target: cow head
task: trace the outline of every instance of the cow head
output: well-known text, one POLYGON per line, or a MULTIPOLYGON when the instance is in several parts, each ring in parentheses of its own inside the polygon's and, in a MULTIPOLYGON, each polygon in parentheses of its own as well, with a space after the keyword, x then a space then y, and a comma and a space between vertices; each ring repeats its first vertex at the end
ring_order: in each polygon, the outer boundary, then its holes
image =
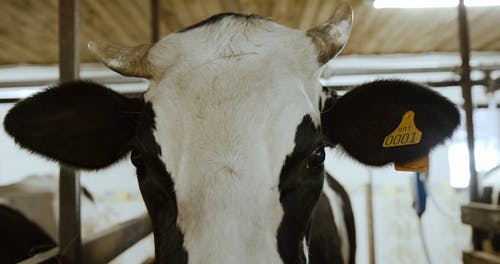
POLYGON ((288 28, 266 19, 252 15, 222 14, 165 37, 155 44, 125 48, 94 41, 89 48, 107 66, 121 74, 149 78, 150 86, 142 99, 127 98, 100 85, 81 81, 62 84, 18 103, 6 117, 5 128, 21 146, 48 157, 80 168, 97 169, 110 165, 130 152, 132 162, 136 167, 140 188, 154 227, 157 261, 182 264, 188 260, 197 263, 300 263, 306 260, 305 246, 311 215, 322 189, 324 173, 323 164, 325 145, 341 145, 350 155, 364 163, 378 165, 418 158, 451 134, 458 122, 458 114, 454 106, 442 97, 419 85, 401 81, 382 81, 363 85, 336 101, 322 87, 319 81, 323 65, 341 51, 348 38, 352 21, 352 9, 344 5, 337 9, 331 19, 314 29, 305 32, 288 28), (415 123, 424 134, 417 145, 382 148, 384 138, 396 128, 404 114, 409 111, 415 112, 415 123))

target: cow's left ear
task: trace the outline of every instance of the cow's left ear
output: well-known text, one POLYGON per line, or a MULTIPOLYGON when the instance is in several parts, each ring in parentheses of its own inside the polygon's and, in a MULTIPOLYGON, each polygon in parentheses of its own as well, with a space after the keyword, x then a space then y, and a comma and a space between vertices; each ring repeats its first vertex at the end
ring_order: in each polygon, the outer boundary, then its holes
POLYGON ((432 148, 450 137, 460 122, 460 115, 455 105, 443 96, 422 85, 411 82, 398 80, 379 80, 356 87, 337 100, 322 112, 321 118, 323 132, 332 145, 339 144, 351 156, 364 164, 378 166, 393 162, 398 163, 405 163, 427 155, 432 148))
POLYGON ((105 167, 117 161, 130 151, 131 144, 136 134, 137 127, 142 117, 145 104, 143 99, 134 99, 128 98, 110 89, 95 83, 80 81, 75 81, 62 84, 35 95, 16 104, 5 117, 4 124, 5 129, 16 141, 22 147, 47 157, 79 168, 96 169, 105 167))

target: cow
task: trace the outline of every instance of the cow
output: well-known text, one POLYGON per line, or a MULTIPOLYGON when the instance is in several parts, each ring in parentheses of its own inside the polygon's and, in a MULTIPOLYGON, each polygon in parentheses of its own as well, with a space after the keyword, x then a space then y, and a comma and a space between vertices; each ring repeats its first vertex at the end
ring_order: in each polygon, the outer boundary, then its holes
MULTIPOLYGON (((58 217, 57 213, 59 209, 58 196, 59 198, 58 183, 58 178, 53 175, 29 175, 21 180, 7 185, 0 185, 0 204, 3 204, 21 213, 27 218, 37 223, 52 238, 58 240, 58 217)), ((90 236, 95 233, 94 226, 98 225, 96 218, 97 212, 96 207, 97 203, 89 189, 82 185, 80 188, 81 194, 82 227, 84 236, 90 236)), ((107 219, 101 215, 98 220, 105 223, 107 219)), ((3 225, 1 218, 0 225, 3 225)))
MULTIPOLYGON (((59 195, 57 186, 58 178, 52 175, 31 175, 19 181, 6 185, 0 186, 0 235, 0 263, 16 263, 26 259, 36 254, 57 246, 58 242, 58 221, 56 213, 58 209, 57 199, 59 195)), ((92 194, 85 186, 81 186, 82 236, 85 238, 95 234, 97 229, 109 223, 108 219, 97 211, 95 206, 96 202, 92 194)), ((55 258, 45 263, 58 263, 55 258)))
POLYGON ((326 146, 339 146, 349 155, 363 164, 375 166, 408 162, 426 155, 435 146, 450 137, 459 122, 459 114, 454 104, 430 89, 419 84, 400 80, 381 80, 357 86, 340 98, 321 86, 320 77, 327 63, 342 50, 349 37, 353 16, 351 7, 343 3, 325 23, 307 31, 295 30, 256 15, 223 13, 164 37, 156 43, 127 47, 101 42, 91 42, 88 47, 102 63, 120 74, 149 79, 149 87, 141 98, 129 98, 96 83, 81 81, 62 83, 17 103, 9 112, 4 121, 4 127, 20 146, 59 162, 78 168, 95 170, 108 166, 129 155, 136 169, 139 187, 153 225, 156 263, 355 263, 355 240, 352 211, 345 191, 333 178, 325 175, 323 164, 326 146), (407 134, 396 136, 392 134, 395 130, 407 134))
MULTIPOLYGON (((41 228, 35 223, 26 218, 21 212, 4 205, 0 204, 0 232, 2 235, 2 239, 0 239, 0 261, 3 263, 16 263, 24 260, 36 254, 52 248, 56 246, 56 242, 41 228)), ((58 263, 54 258, 45 263, 58 263)))

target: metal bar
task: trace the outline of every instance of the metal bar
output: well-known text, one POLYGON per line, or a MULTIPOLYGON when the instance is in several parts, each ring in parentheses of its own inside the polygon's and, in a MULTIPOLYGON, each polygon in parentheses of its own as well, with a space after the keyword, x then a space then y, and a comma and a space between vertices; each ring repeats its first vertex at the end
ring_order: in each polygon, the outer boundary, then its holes
POLYGON ((472 83, 470 77, 471 68, 470 65, 470 49, 468 25, 466 9, 464 4, 464 0, 460 0, 458 8, 459 26, 460 44, 462 64, 461 75, 461 81, 462 95, 464 99, 464 106, 466 117, 467 145, 468 143, 469 157, 470 185, 469 184, 470 200, 473 202, 479 201, 479 197, 477 175, 475 164, 475 158, 474 151, 475 149, 473 123, 473 115, 472 92, 471 93, 472 83))
MULTIPOLYGON (((142 80, 134 78, 129 78, 121 80, 117 79, 110 79, 104 78, 102 79, 98 78, 92 80, 104 85, 109 84, 143 84, 142 80)), ((441 87, 451 87, 460 85, 459 81, 450 80, 448 81, 443 81, 421 82, 434 88, 438 89, 441 87)), ((0 90, 0 103, 14 103, 24 98, 21 97, 12 96, 8 96, 2 95, 1 89, 0 90)), ((354 85, 330 85, 325 87, 334 89, 338 91, 347 91, 351 89, 354 85)), ((136 97, 141 95, 143 91, 131 91, 121 92, 121 94, 132 97, 136 97)), ((477 85, 486 86, 488 81, 484 80, 475 80, 477 81, 472 81, 472 85, 477 85)), ((17 82, 15 87, 19 87, 30 88, 30 82, 17 82)), ((47 86, 50 84, 44 85, 40 83, 36 83, 33 87, 40 87, 47 86)), ((495 80, 496 86, 500 86, 500 79, 495 80)), ((478 104, 475 108, 484 108, 485 105, 478 104)), ((2 87, 2 83, 0 83, 0 89, 2 87)))
POLYGON ((15 103, 19 101, 21 99, 15 98, 4 98, 6 99, 0 98, 0 104, 7 103, 15 103))
POLYGON ((367 218, 368 240, 369 262, 371 264, 375 264, 376 261, 374 229, 374 223, 373 200, 373 174, 371 169, 368 170, 368 174, 369 180, 367 186, 366 200, 367 204, 367 218))
POLYGON ((60 169, 59 190, 60 194, 59 201, 59 242, 61 250, 60 255, 60 263, 80 263, 81 257, 81 230, 80 207, 80 178, 79 173, 72 169, 61 164, 60 169))
MULTIPOLYGON (((365 75, 386 74, 422 73, 435 72, 455 72, 456 67, 438 68, 425 68, 416 68, 413 70, 407 68, 375 69, 366 68, 350 69, 337 69, 335 72, 335 76, 365 75)), ((55 79, 41 79, 39 80, 6 81, 0 83, 0 88, 9 88, 33 86, 46 86, 59 82, 55 79)), ((134 77, 116 76, 100 76, 92 78, 87 78, 98 83, 105 84, 139 83, 144 82, 144 79, 134 77)), ((471 71, 487 71, 491 73, 493 71, 500 71, 500 64, 487 69, 480 67, 471 67, 471 71)), ((488 77, 480 80, 474 80, 472 85, 488 85, 488 77)), ((451 83, 457 86, 460 82, 453 80, 444 80, 445 83, 451 83)), ((500 86, 500 78, 495 80, 496 86, 500 86)), ((435 83, 438 86, 443 86, 439 81, 435 83)))
POLYGON ((343 75, 353 75, 376 74, 386 74, 403 73, 401 74, 408 73, 426 73, 433 72, 431 73, 438 72, 457 72, 461 66, 445 66, 443 67, 422 67, 400 68, 358 68, 336 68, 334 71, 334 76, 343 75))
MULTIPOLYGON (((143 98, 143 93, 141 92, 123 92, 119 94, 121 94, 129 98, 143 98)), ((24 98, 0 98, 0 104, 5 103, 15 103, 23 99, 24 98)), ((488 106, 486 105, 483 107, 485 108, 488 106)))
MULTIPOLYGON (((444 81, 437 81, 421 82, 419 83, 425 84, 434 88, 447 87, 460 86, 461 82, 460 81, 450 80, 446 80, 444 81)), ((328 85, 325 87, 334 89, 338 91, 347 91, 353 88, 354 85, 328 85)), ((477 85, 486 86, 488 81, 484 80, 477 80, 470 83, 473 85, 477 85)), ((496 85, 500 85, 500 80, 496 80, 496 85)))
POLYGON ((42 263, 55 257, 59 254, 59 247, 56 247, 41 253, 39 253, 31 257, 30 258, 17 263, 18 264, 35 264, 42 263))
MULTIPOLYGON (((335 68, 333 76, 344 75, 359 75, 382 74, 395 74, 399 73, 403 74, 410 73, 424 73, 447 72, 460 72, 460 66, 437 66, 433 67, 404 67, 394 68, 396 67, 386 68, 381 67, 375 68, 335 68)), ((471 70, 486 71, 495 71, 500 70, 500 65, 477 65, 471 67, 471 70)))
MULTIPOLYGON (((3 88, 28 87, 33 86, 47 86, 57 84, 60 80, 52 79, 41 79, 37 80, 30 80, 14 81, 0 82, 0 89, 3 88)), ((124 77, 118 76, 114 77, 110 76, 109 77, 105 76, 90 78, 86 78, 86 80, 90 80, 102 84, 127 84, 144 83, 145 81, 144 79, 132 77, 124 77)))
POLYGON ((71 80, 79 77, 79 67, 80 57, 79 53, 80 47, 80 39, 79 18, 80 0, 59 0, 59 65, 60 81, 66 81, 71 80))
MULTIPOLYGON (((68 167, 61 165, 60 168, 59 191, 59 223, 60 263, 72 263, 79 264, 81 260, 81 234, 80 211, 80 179, 78 173, 68 167)), ((59 0, 59 65, 60 81, 66 81, 79 78, 79 33, 79 18, 80 0, 59 0)))
POLYGON ((160 1, 158 0, 151 0, 151 40, 153 43, 158 41, 160 37, 159 21, 160 19, 160 1))
POLYGON ((152 227, 149 215, 145 214, 141 216, 117 225, 99 234, 99 236, 84 242, 82 249, 82 263, 96 264, 101 263, 107 263, 127 249, 152 232, 152 227))

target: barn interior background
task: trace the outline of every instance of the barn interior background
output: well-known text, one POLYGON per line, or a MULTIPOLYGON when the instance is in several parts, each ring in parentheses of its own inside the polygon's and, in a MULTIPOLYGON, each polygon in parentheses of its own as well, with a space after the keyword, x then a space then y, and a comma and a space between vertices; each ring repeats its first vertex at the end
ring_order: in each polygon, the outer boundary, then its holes
MULTIPOLYGON (((352 1, 355 6, 355 21, 350 39, 341 57, 331 62, 323 77, 325 85, 336 87, 341 94, 349 85, 379 78, 399 77, 432 84, 436 90, 460 105, 464 103, 459 85, 461 65, 457 7, 453 5, 439 8, 375 8, 373 1, 352 1)), ((80 13, 80 34, 81 77, 96 80, 123 92, 140 92, 147 88, 147 83, 142 79, 122 77, 106 69, 92 58, 86 48, 86 43, 91 39, 101 39, 124 45, 134 45, 151 41, 151 2, 157 2, 160 8, 155 11, 160 17, 159 35, 166 35, 220 12, 257 13, 294 28, 308 29, 327 19, 337 5, 336 0, 160 0, 156 1, 132 0, 81 0, 80 13)), ((425 257, 418 231, 418 219, 413 208, 413 173, 395 172, 392 167, 382 168, 369 168, 361 166, 336 150, 331 150, 326 166, 348 189, 354 205, 358 235, 358 263, 368 263, 371 253, 378 263, 425 263, 425 257), (373 189, 373 218, 374 252, 370 253, 369 236, 367 185, 373 189)), ((0 113, 2 119, 14 102, 58 81, 58 40, 59 0, 2 0, 0 4, 0 113)), ((470 228, 460 223, 459 206, 468 201, 468 153, 464 125, 446 145, 435 149, 430 156, 430 171, 427 183, 430 197, 427 210, 422 219, 425 240, 434 263, 460 263, 462 250, 470 248, 470 228)), ((472 93, 476 139, 476 168, 480 177, 500 162, 500 122, 498 106, 500 99, 499 85, 500 72, 500 3, 496 6, 467 6, 469 26, 473 88, 472 93)), ((89 236, 115 223, 144 212, 132 166, 126 161, 100 172, 82 172, 81 181, 94 193, 98 203, 83 206, 84 237, 89 236)), ((32 176, 42 182, 56 182, 58 171, 58 165, 20 151, 2 129, 0 135, 0 185, 8 185, 32 176)), ((138 245, 145 254, 127 253, 113 263, 138 263, 153 253, 151 238, 138 245)), ((3 192, 0 188, 0 200, 21 195, 3 192)), ((495 0, 483 1, 493 5, 495 0)), ((480 1, 470 0, 471 5, 480 1)))

